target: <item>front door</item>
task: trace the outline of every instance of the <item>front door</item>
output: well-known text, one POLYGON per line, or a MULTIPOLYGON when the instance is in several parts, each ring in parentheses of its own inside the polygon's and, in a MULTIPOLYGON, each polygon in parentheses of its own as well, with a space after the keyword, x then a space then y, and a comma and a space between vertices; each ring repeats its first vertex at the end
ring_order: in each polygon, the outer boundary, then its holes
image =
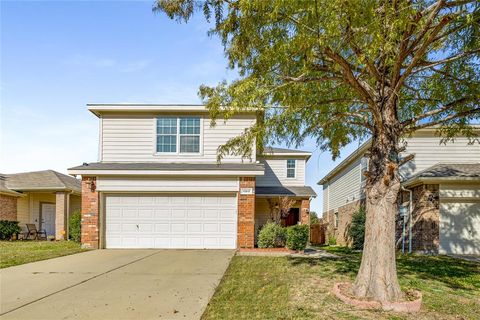
POLYGON ((299 218, 299 208, 292 208, 289 213, 289 215, 285 218, 283 220, 283 226, 287 227, 290 226, 298 224, 299 218))
POLYGON ((54 204, 46 203, 42 203, 41 205, 41 209, 42 223, 40 228, 45 229, 47 236, 55 236, 55 206, 54 204))

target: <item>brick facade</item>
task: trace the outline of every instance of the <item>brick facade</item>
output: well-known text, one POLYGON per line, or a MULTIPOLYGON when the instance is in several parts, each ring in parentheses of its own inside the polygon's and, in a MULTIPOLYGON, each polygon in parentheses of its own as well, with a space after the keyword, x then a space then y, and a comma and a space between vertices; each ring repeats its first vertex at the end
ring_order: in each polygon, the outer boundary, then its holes
POLYGON ((238 220, 237 243, 237 247, 242 248, 254 248, 255 234, 254 236, 255 230, 255 177, 241 177, 239 180, 238 205, 238 220), (244 194, 242 195, 240 191, 243 188, 253 188, 253 194, 244 194))
MULTIPOLYGON (((440 215, 439 208, 439 185, 435 184, 422 185, 412 188, 413 206, 412 219, 412 251, 418 251, 428 253, 438 253, 439 243, 439 219, 440 215)), ((403 227, 403 218, 397 216, 396 230, 397 248, 401 248, 402 244, 401 238, 403 227)), ((399 197, 399 203, 408 204, 409 196, 409 192, 403 192, 399 197)), ((407 220, 405 242, 405 247, 407 251, 409 238, 408 233, 408 222, 407 220)))
MULTIPOLYGON (((439 185, 420 185, 412 189, 413 193, 412 231, 412 251, 416 251, 428 253, 437 253, 439 246, 439 185)), ((335 226, 335 211, 331 210, 323 214, 323 218, 327 226, 327 237, 334 236, 338 245, 351 245, 347 235, 348 228, 351 222, 351 218, 354 212, 358 211, 359 207, 364 204, 364 200, 358 200, 338 208, 338 226, 335 226)), ((402 248, 403 219, 397 214, 396 223, 396 244, 398 249, 402 248)), ((399 196, 399 204, 403 204, 408 205, 409 197, 409 192, 402 192, 399 196)), ((409 238, 408 233, 408 220, 406 224, 405 245, 407 251, 409 238)))
POLYGON ((309 225, 310 223, 310 200, 308 199, 303 199, 301 200, 300 213, 300 224, 305 224, 309 225))
POLYGON ((7 195, 0 194, 0 220, 5 220, 16 221, 17 219, 17 197, 15 197, 7 195))
POLYGON ((347 236, 347 232, 350 225, 353 214, 359 210, 360 206, 364 205, 364 200, 357 200, 338 208, 338 226, 335 225, 336 216, 334 210, 331 210, 324 214, 323 218, 327 226, 327 241, 329 237, 335 237, 337 245, 341 245, 343 246, 350 245, 350 241, 347 236))
POLYGON ((82 247, 86 248, 99 249, 99 198, 98 193, 96 190, 96 177, 82 177, 82 198, 81 217, 82 215, 81 224, 81 239, 82 247))

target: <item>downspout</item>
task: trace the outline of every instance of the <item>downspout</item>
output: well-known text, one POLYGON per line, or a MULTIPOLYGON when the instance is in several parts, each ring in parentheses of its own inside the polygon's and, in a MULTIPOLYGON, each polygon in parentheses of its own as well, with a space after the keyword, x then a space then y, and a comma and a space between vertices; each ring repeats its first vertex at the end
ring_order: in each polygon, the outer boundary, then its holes
POLYGON ((401 188, 404 192, 405 191, 409 192, 409 229, 408 233, 409 235, 409 247, 408 252, 411 253, 412 251, 412 209, 413 194, 412 190, 406 188, 402 186, 401 188))

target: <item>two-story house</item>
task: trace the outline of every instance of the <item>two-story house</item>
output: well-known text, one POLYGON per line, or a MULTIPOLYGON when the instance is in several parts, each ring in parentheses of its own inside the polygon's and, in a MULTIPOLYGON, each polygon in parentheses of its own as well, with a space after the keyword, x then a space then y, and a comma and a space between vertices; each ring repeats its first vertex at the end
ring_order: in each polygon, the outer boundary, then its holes
POLYGON ((221 248, 254 247, 255 233, 269 217, 271 203, 281 196, 292 197, 295 201, 289 216, 283 220, 285 224, 308 223, 310 200, 315 194, 312 188, 305 186, 305 169, 310 153, 296 150, 266 148, 265 154, 254 154, 249 160, 237 155, 226 156, 219 164, 216 160, 217 149, 231 138, 239 135, 258 120, 255 112, 240 113, 226 121, 220 120, 212 127, 208 112, 203 105, 101 104, 92 104, 87 107, 99 120, 99 158, 97 163, 86 163, 68 170, 69 174, 82 176, 82 243, 84 247, 99 248, 221 248))
MULTIPOLYGON (((442 138, 438 137, 434 128, 427 128, 419 131, 403 140, 406 148, 402 156, 414 154, 413 160, 403 165, 400 169, 403 190, 399 198, 399 208, 403 207, 406 210, 400 210, 397 219, 396 245, 406 251, 437 252, 444 254, 480 254, 480 143, 472 143, 465 137, 459 137, 452 141, 442 144, 442 138), (401 211, 406 212, 400 216, 401 211)), ((365 171, 369 169, 366 154, 372 142, 367 141, 319 181, 319 185, 323 185, 323 219, 327 222, 330 235, 335 237, 339 245, 348 243, 347 231, 353 214, 363 204, 365 197, 365 171)))

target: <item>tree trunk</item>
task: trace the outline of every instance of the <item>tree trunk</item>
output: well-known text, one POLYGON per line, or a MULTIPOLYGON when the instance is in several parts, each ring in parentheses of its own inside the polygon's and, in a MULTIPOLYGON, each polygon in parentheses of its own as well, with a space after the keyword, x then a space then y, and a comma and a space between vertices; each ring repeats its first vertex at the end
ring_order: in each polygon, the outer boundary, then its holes
POLYGON ((370 150, 369 167, 366 190, 366 218, 365 239, 361 265, 353 287, 353 294, 358 297, 371 299, 382 302, 400 300, 403 296, 397 278, 395 250, 395 217, 397 213, 397 198, 400 188, 400 181, 398 169, 398 156, 399 126, 393 113, 395 108, 386 108, 391 114, 383 114, 385 120, 382 125, 377 126, 372 136, 372 146, 370 150))

